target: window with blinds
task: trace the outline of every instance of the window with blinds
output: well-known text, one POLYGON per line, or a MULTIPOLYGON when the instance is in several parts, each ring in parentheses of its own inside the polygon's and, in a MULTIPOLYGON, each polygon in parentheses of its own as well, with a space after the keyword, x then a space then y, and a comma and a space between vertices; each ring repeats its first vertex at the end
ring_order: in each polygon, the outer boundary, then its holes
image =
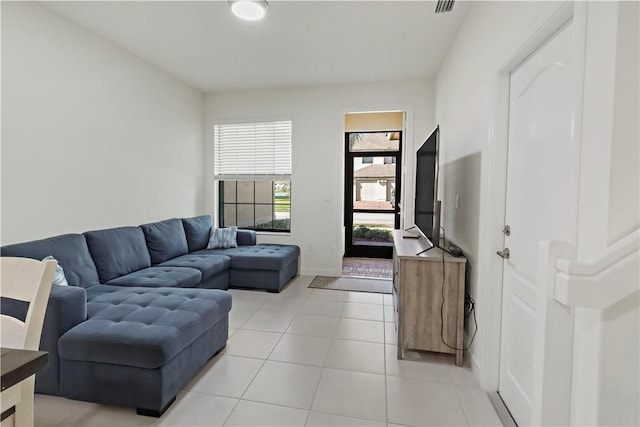
POLYGON ((217 179, 241 179, 249 176, 280 179, 285 177, 289 179, 291 172, 292 121, 214 125, 214 173, 217 179))
POLYGON ((218 182, 219 204, 219 226, 224 227, 234 225, 243 228, 262 231, 289 232, 291 220, 291 148, 292 142, 291 131, 292 125, 291 121, 214 125, 214 177, 218 182))

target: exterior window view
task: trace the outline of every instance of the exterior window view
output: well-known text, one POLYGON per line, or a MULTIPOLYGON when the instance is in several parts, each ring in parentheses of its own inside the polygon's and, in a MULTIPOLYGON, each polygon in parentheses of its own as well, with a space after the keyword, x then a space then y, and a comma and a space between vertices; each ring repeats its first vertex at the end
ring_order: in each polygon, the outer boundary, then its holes
MULTIPOLYGON (((395 164, 383 164, 384 157, 373 157, 370 164, 364 163, 361 157, 355 157, 354 162, 354 198, 353 203, 354 209, 371 210, 393 210, 394 206, 395 188, 396 183, 395 176, 395 164)), ((374 213, 354 212, 353 233, 354 243, 365 241, 370 244, 374 242, 387 245, 392 244, 391 231, 394 225, 394 215, 390 213, 374 213)))
POLYGON ((241 228, 264 231, 285 232, 290 231, 291 208, 291 181, 233 181, 227 180, 219 182, 220 206, 220 227, 226 227, 235 225, 241 228))

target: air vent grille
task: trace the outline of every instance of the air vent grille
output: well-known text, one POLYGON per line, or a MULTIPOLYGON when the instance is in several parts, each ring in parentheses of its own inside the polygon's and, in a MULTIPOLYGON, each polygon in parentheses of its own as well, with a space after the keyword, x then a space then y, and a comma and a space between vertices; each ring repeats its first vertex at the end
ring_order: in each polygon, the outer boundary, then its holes
POLYGON ((452 10, 454 3, 455 0, 438 0, 436 6, 435 14, 436 13, 442 13, 449 12, 452 10))

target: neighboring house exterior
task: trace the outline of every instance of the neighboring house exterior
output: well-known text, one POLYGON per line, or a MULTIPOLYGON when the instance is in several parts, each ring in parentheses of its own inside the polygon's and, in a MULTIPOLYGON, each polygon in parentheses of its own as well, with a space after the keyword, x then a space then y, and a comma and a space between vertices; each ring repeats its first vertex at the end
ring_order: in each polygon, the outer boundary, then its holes
MULTIPOLYGON (((359 169, 354 170, 354 202, 364 201, 379 202, 389 202, 393 206, 393 198, 395 190, 395 164, 390 163, 386 164, 382 163, 373 163, 371 164, 362 164, 359 169)), ((373 158, 375 162, 383 159, 381 158, 373 158)))
POLYGON ((392 209, 394 201, 395 187, 396 158, 391 156, 384 156, 386 151, 396 151, 399 147, 399 140, 393 137, 395 133, 375 133, 359 134, 362 136, 353 140, 351 148, 352 152, 363 151, 379 151, 381 156, 367 157, 354 157, 354 207, 366 209, 392 209))

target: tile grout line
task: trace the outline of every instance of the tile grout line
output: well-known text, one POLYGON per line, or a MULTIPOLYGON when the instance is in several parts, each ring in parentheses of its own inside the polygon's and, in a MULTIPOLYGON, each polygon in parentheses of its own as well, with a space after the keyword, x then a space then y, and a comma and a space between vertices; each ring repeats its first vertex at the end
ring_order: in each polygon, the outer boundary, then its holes
MULTIPOLYGON (((304 306, 311 297, 311 292, 304 299, 304 301, 297 310, 289 323, 288 323, 283 332, 278 332, 281 334, 280 337, 267 356, 247 387, 242 394, 236 405, 237 406, 241 400, 257 402, 257 403, 272 404, 271 403, 255 401, 248 399, 243 399, 246 393, 253 383, 258 374, 264 366, 275 349, 281 341, 284 336, 291 325, 291 324, 300 313, 304 306)), ((311 407, 322 375, 322 374, 322 370, 314 391, 314 395, 311 401, 311 407)), ((302 366, 311 366, 302 364, 288 362, 274 361, 280 363, 287 363, 302 366)), ((307 409, 307 416, 305 420, 305 426, 308 419, 311 408, 307 409)), ((289 406, 281 405, 274 405, 279 406, 287 407, 289 406)), ((301 408, 288 407, 288 408, 301 409, 301 408)), ((261 332, 270 332, 268 331, 258 331, 261 332)), ((228 420, 228 416, 225 422, 228 420)), ((260 307, 261 309, 264 305, 260 307)))
MULTIPOLYGON (((306 409, 302 408, 278 403, 278 404, 263 401, 252 399, 240 399, 236 398, 234 399, 238 399, 238 403, 241 401, 248 402, 257 403, 266 405, 279 407, 304 411, 310 411, 310 409, 306 409)), ((213 396, 220 397, 225 397, 227 396, 215 395, 213 396)))
POLYGON ((266 361, 267 360, 262 360, 262 364, 260 366, 256 371, 251 380, 238 399, 232 410, 229 413, 225 419, 222 424, 222 426, 226 426, 226 423, 238 406, 241 401, 243 400, 242 398, 253 382, 260 371, 264 365, 266 361))
POLYGON ((458 392, 458 388, 453 384, 452 383, 453 386, 455 395, 459 405, 462 411, 462 413, 468 426, 470 426, 471 425, 469 419, 469 418, 466 413, 465 408, 460 399, 459 393, 458 392))
POLYGON ((370 419, 363 418, 359 417, 342 415, 318 410, 311 410, 308 412, 314 412, 322 414, 335 416, 340 417, 356 419, 362 421, 369 422, 384 423, 381 421, 370 419))
MULTIPOLYGON (((247 391, 250 388, 261 369, 265 366, 266 362, 271 360, 269 358, 284 336, 288 332, 286 332, 295 318, 300 314, 305 303, 312 298, 312 294, 309 294, 296 312, 291 320, 287 325, 283 332, 278 331, 274 332, 276 333, 280 333, 280 337, 265 359, 257 359, 263 361, 260 367, 243 393, 234 407, 233 412, 241 400, 249 401, 273 405, 272 403, 253 400, 244 398, 247 391)), ((324 361, 323 366, 321 366, 321 372, 320 377, 316 385, 311 403, 311 407, 308 409, 307 416, 305 423, 305 425, 308 421, 310 414, 317 392, 322 375, 326 368, 326 362, 328 359, 330 352, 338 338, 336 338, 337 330, 337 324, 330 338, 331 340, 331 344, 324 361)), ((338 322, 342 319, 349 319, 342 316, 344 314, 346 299, 350 294, 346 293, 344 301, 336 301, 342 303, 340 311, 337 318, 338 322)), ((352 319, 356 320, 373 321, 382 323, 383 327, 383 348, 385 348, 384 329, 384 316, 382 321, 366 319, 352 319)), ((307 365, 299 363, 281 361, 280 363, 295 364, 293 365, 318 367, 319 366, 307 365)), ((268 302, 268 301, 256 309, 252 315, 264 308, 268 302)), ((299 410, 304 409, 285 405, 276 404, 275 406, 279 406, 297 409, 299 410)), ((354 370, 336 368, 337 370, 341 370, 349 372, 354 370)), ((342 340, 347 341, 364 342, 358 340, 342 340)), ((250 329, 241 327, 237 329, 250 330, 250 329)), ((269 332, 274 333, 273 331, 257 331, 260 332, 269 332)), ((327 316, 317 315, 324 317, 335 317, 333 316, 327 316)), ((384 300, 382 306, 384 311, 384 300)), ((386 362, 385 364, 385 374, 386 372, 386 362)), ((371 304, 375 306, 380 304, 371 304)), ((330 414, 334 416, 339 414, 330 414)), ((372 343, 376 345, 380 343, 372 343)), ((244 356, 236 356, 240 358, 244 356)), ((227 422, 228 418, 224 420, 227 422)), ((363 373, 369 373, 368 371, 363 373)), ((228 397, 227 395, 222 397, 228 397)), ((386 413, 386 407, 385 409, 385 415, 386 413)), ((385 380, 386 382, 386 375, 385 380)))
MULTIPOLYGON (((266 360, 269 360, 269 358, 284 336, 285 336, 286 332, 300 312, 311 296, 311 293, 309 293, 304 300, 304 303, 300 305, 300 308, 296 312, 291 320, 287 325, 284 331, 281 335, 278 341, 269 353, 266 360)), ((307 411, 307 415, 305 419, 305 426, 306 426, 315 395, 315 390, 314 394, 311 400, 310 406, 307 411)), ((320 371, 320 377, 318 380, 318 384, 316 384, 316 391, 322 374, 322 371, 320 371)), ((251 385, 250 383, 245 392, 248 390, 251 385)), ((289 363, 287 362, 278 362, 281 363, 289 363)), ((308 366, 300 364, 298 365, 304 366, 308 366)), ((265 363, 262 366, 267 363, 265 359, 265 363)), ((258 372, 263 368, 261 367, 258 372)), ((295 409, 300 409, 299 407, 295 409)))
POLYGON ((321 369, 320 376, 316 385, 308 414, 307 413, 307 418, 305 422, 305 426, 307 425, 310 414, 317 395, 318 390, 326 369, 326 363, 334 343, 337 330, 341 317, 348 294, 345 294, 345 299, 342 303, 342 306, 338 317, 338 321, 333 331, 331 338, 331 342, 329 348, 325 357, 323 365, 321 369))
POLYGON ((289 327, 295 318, 300 312, 304 304, 310 297, 310 295, 307 295, 304 300, 304 303, 300 305, 300 308, 294 313, 292 318, 286 326, 284 331, 263 330, 257 329, 248 328, 244 328, 244 325, 259 311, 265 311, 270 312, 266 310, 263 310, 271 298, 267 300, 261 305, 243 322, 241 326, 240 326, 235 329, 251 330, 261 332, 286 333, 286 331, 289 327))
MULTIPOLYGON (((387 353, 386 349, 387 335, 387 331, 385 326, 384 317, 384 304, 383 307, 383 337, 384 345, 383 343, 384 363, 384 371, 385 393, 385 420, 388 427, 389 421, 389 406, 388 393, 387 360, 387 353)), ((384 296, 383 298, 383 304, 384 302, 384 296)))
MULTIPOLYGON (((262 361, 262 363, 256 372, 247 386, 242 393, 240 397, 229 414, 225 419, 221 425, 224 426, 235 410, 238 406, 241 401, 247 399, 242 399, 255 380, 257 376, 266 363, 267 360, 284 335, 285 334, 281 332, 280 337, 265 359, 257 359, 262 361)), ((268 302, 266 300, 247 320, 247 321, 268 302)), ((241 329, 242 327, 236 328, 241 329)), ((242 357, 241 355, 237 357, 242 357)), ((246 323, 246 321, 242 324, 246 323)))
MULTIPOLYGON (((266 402, 262 402, 244 398, 246 393, 254 382, 256 377, 269 359, 275 349, 281 341, 291 324, 299 314, 306 314, 301 312, 305 304, 312 298, 311 292, 304 300, 283 332, 275 331, 269 331, 253 330, 257 332, 280 333, 280 337, 265 359, 256 359, 263 362, 242 394, 234 407, 225 420, 223 424, 226 423, 233 412, 242 400, 296 409, 302 409, 284 405, 280 405, 266 402)), ((321 379, 326 369, 326 362, 337 338, 336 337, 339 321, 342 319, 349 319, 342 317, 348 297, 349 293, 346 292, 344 301, 331 301, 342 303, 340 311, 337 317, 331 316, 325 316, 321 314, 309 314, 315 316, 337 318, 338 323, 334 329, 331 338, 331 343, 323 364, 321 368, 320 376, 316 385, 310 407, 307 411, 307 417, 305 421, 305 426, 308 421, 317 393, 321 379)), ((359 320, 377 322, 382 323, 383 327, 383 351, 385 347, 384 314, 383 312, 383 321, 364 319, 351 319, 352 320, 359 320)), ((284 363, 310 367, 319 367, 312 365, 308 365, 300 363, 279 361, 274 361, 280 363, 284 363)), ((385 419, 388 419, 386 404, 386 358, 385 361, 385 419)), ((243 324, 243 325, 258 311, 262 310, 268 301, 265 301, 262 305, 258 307, 250 317, 243 324)), ((334 368, 340 370, 348 372, 361 372, 346 369, 334 368)), ((356 340, 342 340, 345 341, 365 342, 372 343, 372 342, 356 340)), ((252 329, 241 327, 236 329, 252 330, 252 329)), ((380 304, 371 304, 369 305, 380 306, 380 304)), ((293 335, 308 336, 300 334, 291 334, 293 335)), ((384 298, 382 308, 384 310, 384 298)), ((245 356, 235 356, 238 357, 247 357, 245 356)), ((224 398, 229 396, 220 396, 224 398)), ((337 414, 329 414, 332 415, 339 415, 337 414)))
MULTIPOLYGON (((305 426, 308 421, 308 417, 310 416, 310 412, 314 412, 334 416, 357 419, 363 421, 371 422, 371 421, 380 423, 381 421, 359 417, 328 412, 320 410, 313 410, 313 408, 306 409, 288 405, 272 403, 258 400, 226 396, 221 394, 207 393, 196 391, 188 391, 191 393, 199 394, 203 395, 237 400, 237 401, 230 413, 221 425, 224 426, 232 413, 241 401, 256 403, 284 408, 304 411, 308 412, 305 426)), ((56 424, 56 426, 63 425, 61 424, 56 424)))
MULTIPOLYGON (((235 409, 242 400, 252 401, 248 399, 243 399, 246 393, 254 382, 257 376, 265 365, 271 355, 284 336, 286 332, 281 332, 279 338, 275 344, 271 349, 267 355, 260 367, 256 372, 252 378, 252 379, 243 392, 234 408, 227 418, 225 420, 225 424, 231 415, 235 409)), ((299 311, 294 315, 294 317, 289 323, 285 329, 286 331, 297 315, 299 311)), ((305 303, 309 298, 309 294, 305 299, 305 303)), ((260 332, 266 332, 264 331, 257 331, 260 332)), ((260 403, 266 403, 264 402, 257 402, 260 403)), ((300 408, 295 408, 298 409, 300 408)))

